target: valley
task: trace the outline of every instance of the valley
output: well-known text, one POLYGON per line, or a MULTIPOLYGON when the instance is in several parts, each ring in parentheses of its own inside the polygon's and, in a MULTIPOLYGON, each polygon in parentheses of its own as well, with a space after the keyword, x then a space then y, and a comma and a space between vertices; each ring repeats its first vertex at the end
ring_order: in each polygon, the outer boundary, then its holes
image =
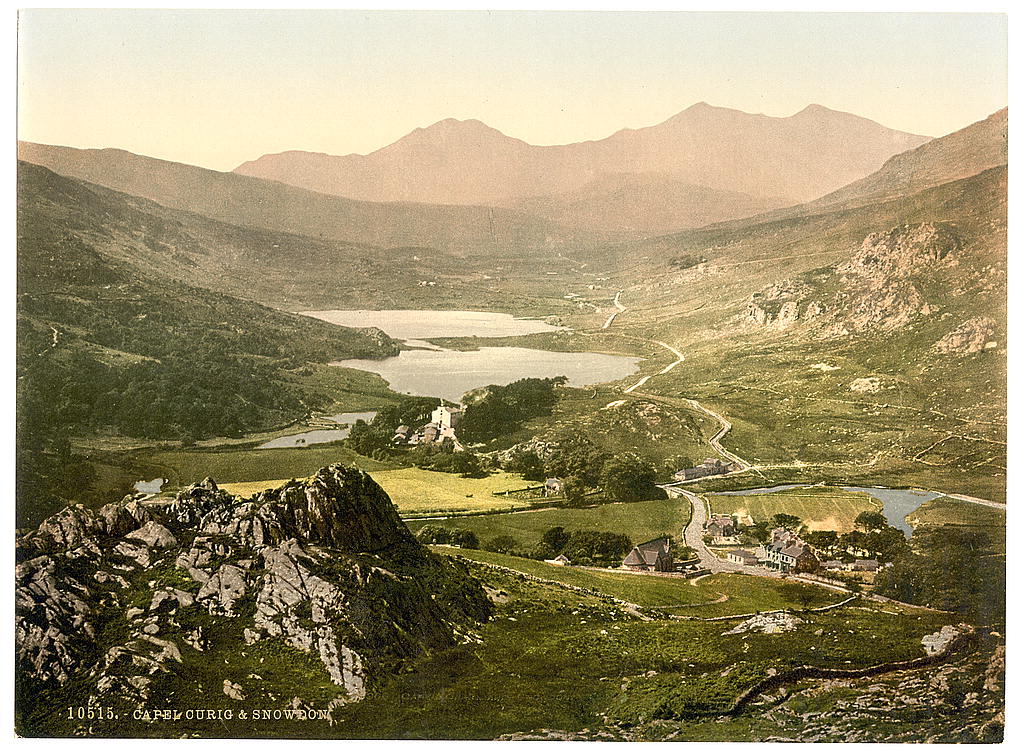
POLYGON ((227 174, 117 151, 19 144, 18 330, 18 603, 24 701, 19 732, 46 735, 481 739, 997 741, 1001 737, 1006 495, 1006 112, 934 141, 816 106, 780 120, 698 105, 658 127, 621 132, 605 141, 542 149, 511 139, 479 122, 442 121, 388 147, 390 156, 265 155, 227 174), (754 185, 715 141, 701 160, 652 176, 636 156, 616 175, 614 155, 642 155, 653 161, 682 134, 740 121, 777 146, 754 185), (504 185, 461 150, 395 194, 394 165, 408 167, 413 144, 465 142, 521 163, 504 185), (153 718, 85 723, 63 714, 115 690, 136 711, 217 707, 232 717, 217 721, 156 722, 153 718), (263 726, 248 718, 264 706, 313 713, 263 726), (921 668, 942 681, 917 691, 911 703, 901 691, 921 668), (821 152, 802 174, 786 144, 821 152), (832 138, 816 143, 805 125, 830 122, 832 138), (790 562, 771 562, 773 550, 805 549, 790 562), (852 733, 846 717, 872 721, 852 733))

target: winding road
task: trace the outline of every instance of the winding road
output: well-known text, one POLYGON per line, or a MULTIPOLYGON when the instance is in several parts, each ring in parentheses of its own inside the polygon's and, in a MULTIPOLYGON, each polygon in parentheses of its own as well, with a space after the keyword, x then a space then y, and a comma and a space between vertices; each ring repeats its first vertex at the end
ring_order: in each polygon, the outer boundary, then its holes
MULTIPOLYGON (((691 503, 692 517, 682 533, 685 544, 694 549, 700 560, 700 568, 709 570, 713 573, 744 573, 759 576, 780 577, 779 572, 758 566, 748 566, 721 559, 705 545, 703 538, 709 514, 707 504, 699 496, 684 488, 685 482, 658 485, 673 497, 684 497, 691 503)), ((694 399, 684 399, 696 410, 715 420, 720 426, 719 430, 708 440, 708 444, 722 457, 733 463, 735 469, 725 474, 708 476, 701 480, 733 475, 748 471, 758 472, 758 468, 723 446, 721 440, 732 430, 732 425, 724 416, 704 406, 694 399)), ((686 359, 684 354, 674 347, 662 341, 646 340, 669 351, 675 356, 675 360, 657 373, 646 376, 623 390, 623 394, 631 394, 646 384, 652 377, 667 374, 686 359)), ((964 495, 945 493, 946 496, 964 501, 1005 510, 1006 504, 964 495)), ((620 301, 621 290, 616 293, 614 301, 616 309, 601 328, 608 329, 617 316, 628 310, 620 301)), ((609 403, 606 408, 623 405, 626 399, 621 399, 609 403)), ((655 400, 666 398, 653 394, 637 394, 655 400)))
POLYGON ((616 293, 613 303, 617 310, 610 315, 602 326, 602 329, 608 329, 618 315, 626 311, 626 309, 620 302, 620 297, 622 292, 621 290, 616 293))

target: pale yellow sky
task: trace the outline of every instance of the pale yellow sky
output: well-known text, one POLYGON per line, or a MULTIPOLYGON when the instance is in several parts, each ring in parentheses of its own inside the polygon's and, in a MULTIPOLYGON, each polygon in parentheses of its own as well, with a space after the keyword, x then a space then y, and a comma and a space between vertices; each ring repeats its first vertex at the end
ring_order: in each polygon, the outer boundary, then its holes
POLYGON ((266 153, 298 149, 340 154, 368 152, 391 143, 413 129, 447 117, 477 118, 509 135, 538 145, 602 138, 619 129, 656 124, 698 101, 776 116, 789 116, 812 102, 871 118, 889 127, 935 136, 961 128, 1007 105, 1006 18, 1000 15, 894 14, 509 13, 28 10, 21 13, 19 48, 19 139, 82 147, 117 147, 153 156, 225 170, 266 153))

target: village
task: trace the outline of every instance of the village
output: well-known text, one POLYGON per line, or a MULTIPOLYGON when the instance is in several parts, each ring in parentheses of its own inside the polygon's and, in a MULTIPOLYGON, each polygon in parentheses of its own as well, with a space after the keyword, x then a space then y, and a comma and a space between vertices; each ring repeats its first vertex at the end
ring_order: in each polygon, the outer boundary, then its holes
MULTIPOLYGON (((834 586, 870 580, 885 564, 856 537, 820 537, 821 533, 803 527, 796 517, 778 514, 769 522, 756 522, 746 513, 711 513, 705 499, 680 487, 681 483, 728 474, 736 469, 736 464, 712 457, 673 473, 673 482, 663 485, 671 497, 685 497, 691 504, 693 513, 690 523, 675 542, 672 536, 665 535, 632 546, 616 569, 629 572, 681 576, 689 580, 716 573, 741 573, 771 577, 796 577, 834 586)), ((401 425, 395 429, 391 442, 394 447, 435 446, 450 451, 465 451, 456 434, 465 412, 465 406, 442 401, 430 414, 430 421, 420 426, 401 425)), ((547 477, 542 484, 523 491, 548 499, 558 499, 564 495, 565 481, 558 477, 547 477)), ((543 561, 559 567, 591 566, 587 564, 575 564, 563 552, 543 561)), ((888 527, 875 515, 865 520, 866 529, 888 527)))

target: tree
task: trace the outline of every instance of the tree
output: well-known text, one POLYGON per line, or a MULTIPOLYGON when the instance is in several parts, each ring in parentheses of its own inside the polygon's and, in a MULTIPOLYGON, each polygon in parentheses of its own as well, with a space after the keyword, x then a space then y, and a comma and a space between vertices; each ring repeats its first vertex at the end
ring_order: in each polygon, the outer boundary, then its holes
POLYGON ((882 513, 874 511, 862 511, 854 520, 856 525, 869 532, 883 529, 888 526, 888 521, 882 513))
POLYGON ((450 542, 452 537, 452 532, 445 528, 435 525, 428 524, 422 527, 417 534, 417 538, 420 542, 428 544, 445 544, 450 542))
POLYGON ((565 432, 553 441, 558 450, 545 464, 545 472, 547 476, 565 479, 574 477, 587 486, 595 486, 599 484, 602 467, 608 457, 596 447, 594 443, 581 434, 565 432))
POLYGON ((773 527, 782 527, 795 532, 801 525, 801 519, 794 515, 783 513, 777 513, 771 517, 771 523, 773 527))
POLYGON ((744 531, 748 536, 762 543, 764 543, 768 541, 770 534, 770 524, 766 521, 762 521, 746 527, 744 531))
POLYGON ((876 591, 883 595, 910 603, 962 613, 974 624, 1001 624, 1005 617, 1005 560, 996 556, 1005 546, 1000 538, 994 538, 986 532, 957 527, 919 527, 913 535, 915 549, 905 548, 894 558, 892 565, 879 572, 875 582, 876 591))
POLYGON ((478 549, 480 545, 478 537, 475 533, 469 530, 457 529, 452 534, 451 543, 462 548, 473 549, 478 549))
POLYGON ((520 547, 518 542, 513 537, 506 535, 502 535, 489 540, 484 544, 483 549, 487 551, 509 554, 518 551, 520 547))
POLYGON ((541 542, 549 546, 556 554, 562 552, 570 540, 571 535, 562 526, 556 526, 545 531, 541 538, 541 542))
POLYGON ((545 473, 544 464, 536 452, 531 450, 526 451, 518 451, 512 455, 506 467, 508 471, 521 474, 526 480, 537 481, 541 481, 545 479, 545 473))
POLYGON ((572 561, 583 564, 611 565, 620 561, 633 546, 627 535, 608 532, 588 531, 574 531, 571 536, 564 550, 565 555, 572 561))
POLYGON ((810 545, 823 552, 831 555, 838 544, 839 540, 837 532, 833 530, 825 530, 823 531, 810 531, 806 533, 803 538, 810 545))
POLYGON ((571 508, 580 508, 586 506, 587 502, 586 498, 587 486, 577 475, 573 475, 563 480, 563 494, 566 507, 571 508))
POLYGON ((627 501, 648 500, 667 497, 665 492, 656 487, 655 482, 657 478, 655 467, 636 453, 626 452, 615 455, 605 463, 601 475, 601 485, 608 496, 616 500, 627 501))

